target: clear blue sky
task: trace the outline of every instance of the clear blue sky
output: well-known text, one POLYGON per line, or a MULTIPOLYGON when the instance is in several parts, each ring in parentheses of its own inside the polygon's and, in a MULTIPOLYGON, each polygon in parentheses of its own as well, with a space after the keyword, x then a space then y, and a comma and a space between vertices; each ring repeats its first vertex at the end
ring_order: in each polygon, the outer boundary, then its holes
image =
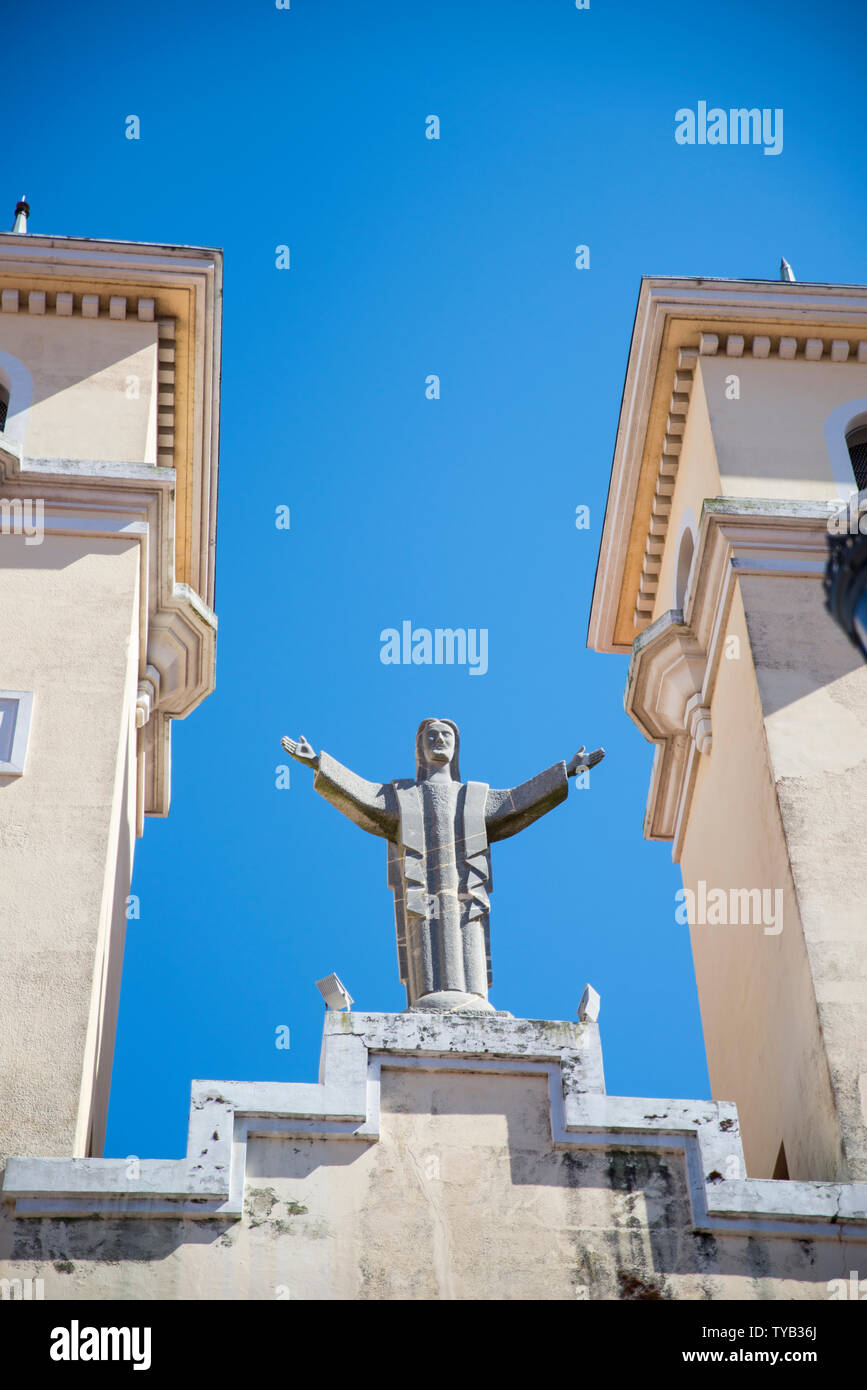
POLYGON ((290 790, 275 789, 280 735, 301 733, 372 780, 412 775, 414 730, 423 715, 451 716, 462 728, 462 776, 501 786, 517 783, 586 744, 609 750, 591 784, 521 835, 494 847, 493 1002, 519 1016, 572 1019, 586 980, 598 989, 609 1092, 690 1097, 710 1095, 687 929, 674 922, 679 877, 667 846, 643 842, 642 823, 652 752, 621 710, 627 660, 585 650, 587 620, 635 302, 642 273, 775 278, 782 253, 804 281, 864 281, 864 8, 854 0, 807 4, 744 0, 704 7, 601 0, 578 12, 571 0, 369 0, 292 0, 292 6, 152 0, 145 9, 85 3, 11 7, 3 22, 8 83, 3 162, 8 216, 26 190, 34 232, 219 246, 225 250, 216 692, 173 733, 172 815, 147 823, 134 868, 142 919, 129 925, 106 1153, 173 1156, 184 1149, 191 1078, 315 1080, 324 1008, 313 982, 336 969, 363 1010, 402 1010, 384 844, 343 820, 293 764, 290 790), (382 665, 379 632, 407 618, 417 626, 488 628, 490 671, 382 665), (676 109, 707 105, 784 108, 784 150, 677 145, 676 109), (591 506, 591 530, 574 529, 576 505, 591 506), (576 244, 591 246, 590 270, 574 269, 576 244), (291 531, 274 528, 277 505, 291 506, 291 531), (424 398, 428 374, 441 376, 441 400, 424 398), (291 246, 291 270, 275 269, 277 245, 291 246), (127 115, 140 116, 141 140, 124 138, 127 115), (441 140, 425 139, 427 115, 441 117, 441 140), (290 1027, 290 1050, 274 1047, 278 1025, 290 1027))

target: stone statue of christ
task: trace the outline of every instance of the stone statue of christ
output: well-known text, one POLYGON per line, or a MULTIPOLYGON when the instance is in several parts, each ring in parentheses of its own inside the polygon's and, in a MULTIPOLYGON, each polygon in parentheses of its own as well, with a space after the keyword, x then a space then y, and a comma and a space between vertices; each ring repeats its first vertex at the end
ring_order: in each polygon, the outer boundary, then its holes
POLYGON ((400 978, 406 987, 408 1009, 494 1010, 486 995, 492 982, 489 923, 489 894, 492 888, 490 844, 518 833, 567 797, 569 777, 595 766, 605 755, 601 748, 586 755, 583 746, 568 764, 562 761, 514 789, 496 790, 483 783, 459 781, 459 728, 450 720, 428 718, 421 722, 416 735, 416 779, 380 784, 364 780, 323 751, 317 755, 303 734, 298 741, 283 737, 282 746, 297 763, 317 769, 313 787, 359 827, 388 841, 388 881, 394 896, 400 978))

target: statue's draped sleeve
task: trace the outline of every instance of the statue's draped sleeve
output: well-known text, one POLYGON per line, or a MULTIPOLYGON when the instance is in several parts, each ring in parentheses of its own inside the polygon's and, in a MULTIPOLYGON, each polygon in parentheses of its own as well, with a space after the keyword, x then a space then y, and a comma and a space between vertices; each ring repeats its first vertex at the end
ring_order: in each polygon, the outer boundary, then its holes
POLYGON ((353 822, 370 833, 391 840, 397 835, 399 824, 399 808, 394 789, 390 784, 377 784, 363 779, 323 751, 319 755, 319 765, 314 781, 315 789, 353 822))
POLYGON ((512 789, 488 789, 485 808, 485 821, 489 843, 504 839, 519 832, 565 799, 568 793, 568 779, 565 762, 561 761, 528 781, 512 789))

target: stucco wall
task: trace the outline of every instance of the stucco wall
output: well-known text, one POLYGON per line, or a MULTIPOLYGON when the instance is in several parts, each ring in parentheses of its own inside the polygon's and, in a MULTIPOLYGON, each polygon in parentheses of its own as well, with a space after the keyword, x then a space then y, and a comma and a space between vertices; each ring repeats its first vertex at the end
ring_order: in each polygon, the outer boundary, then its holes
POLYGON ((133 719, 138 659, 139 544, 47 536, 41 545, 27 546, 23 537, 5 536, 0 544, 0 647, 5 688, 35 693, 27 766, 23 777, 0 777, 0 957, 0 1153, 66 1154, 85 1153, 100 1018, 112 1020, 120 964, 106 965, 109 939, 122 948, 123 911, 134 830, 133 719))
MULTIPOLYGON (((767 735, 770 763, 783 821, 824 1042, 834 1088, 845 1160, 839 1175, 867 1181, 867 849, 864 832, 864 812, 867 807, 867 667, 825 611, 821 583, 810 579, 752 579, 742 581, 747 624, 767 735)), ((808 1072, 799 1082, 806 1087, 808 1072)))
MULTIPOLYGON (((116 321, 104 316, 93 319, 21 313, 2 315, 2 351, 20 362, 31 376, 33 389, 23 436, 23 450, 26 456, 156 463, 157 323, 132 320, 116 321)), ((14 380, 7 428, 17 433, 16 417, 22 399, 14 380)), ((0 370, 12 374, 0 356, 0 370)))
MULTIPOLYGON (((721 663, 712 704, 713 752, 701 760, 681 860, 685 886, 697 894, 700 878, 711 889, 758 889, 782 892, 782 931, 775 924, 697 925, 690 928, 701 1012, 713 1095, 738 1104, 748 1174, 755 1177, 771 1177, 783 1141, 791 1178, 830 1180, 843 1175, 833 1099, 782 820, 769 761, 761 707, 740 586, 735 589, 726 633, 740 644, 721 663)), ((762 587, 777 580, 748 580, 751 602, 762 587)))
MULTIPOLYGON (((702 758, 681 856, 685 887, 782 891, 784 931, 767 935, 761 926, 694 926, 692 940, 713 1094, 738 1102, 749 1171, 759 1177, 772 1175, 782 1141, 793 1178, 867 1177, 867 887, 867 860, 856 807, 867 805, 867 672, 825 612, 817 579, 741 578, 726 631, 740 642, 740 659, 722 659, 712 703, 713 753, 702 758)), ((846 413, 867 395, 867 368, 860 364, 718 355, 697 360, 653 618, 674 607, 679 535, 688 514, 698 522, 706 497, 768 498, 770 516, 774 499, 826 501, 838 497, 848 464, 843 435, 846 413)))
POLYGON ((724 496, 820 500, 837 495, 824 429, 826 419, 840 404, 867 396, 867 366, 854 362, 808 361, 800 357, 793 360, 717 357, 702 358, 701 367, 724 496), (739 399, 726 399, 726 379, 734 375, 739 378, 739 399))

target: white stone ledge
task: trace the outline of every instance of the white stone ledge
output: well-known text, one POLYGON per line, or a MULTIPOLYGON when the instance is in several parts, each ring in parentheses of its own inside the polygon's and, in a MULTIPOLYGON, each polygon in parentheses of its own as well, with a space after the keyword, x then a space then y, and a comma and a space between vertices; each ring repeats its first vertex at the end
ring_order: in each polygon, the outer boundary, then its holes
POLYGON ((119 481, 130 479, 137 481, 153 481, 157 479, 173 485, 176 481, 176 470, 152 464, 119 460, 98 460, 26 456, 21 461, 20 476, 24 477, 28 474, 51 475, 69 475, 90 478, 106 477, 119 481))
POLYGON ((121 483, 125 480, 137 482, 144 481, 172 485, 176 484, 176 469, 159 467, 155 464, 125 460, 103 460, 81 459, 53 456, 37 456, 25 455, 18 441, 4 436, 0 441, 0 483, 7 484, 27 481, 29 475, 60 478, 79 477, 84 480, 108 478, 121 483))
POLYGON ((96 1217, 239 1218, 242 1210, 248 1138, 326 1138, 375 1144, 380 1132, 380 1083, 382 1067, 520 1075, 535 1074, 547 1077, 553 1147, 562 1149, 635 1148, 684 1156, 695 1228, 720 1234, 804 1236, 867 1241, 867 1184, 746 1180, 736 1107, 730 1103, 614 1097, 605 1095, 597 1025, 515 1019, 500 1015, 463 1016, 413 1011, 402 1014, 326 1014, 319 1083, 196 1081, 192 1085, 187 1157, 177 1160, 9 1158, 0 1195, 20 1217, 96 1217))

